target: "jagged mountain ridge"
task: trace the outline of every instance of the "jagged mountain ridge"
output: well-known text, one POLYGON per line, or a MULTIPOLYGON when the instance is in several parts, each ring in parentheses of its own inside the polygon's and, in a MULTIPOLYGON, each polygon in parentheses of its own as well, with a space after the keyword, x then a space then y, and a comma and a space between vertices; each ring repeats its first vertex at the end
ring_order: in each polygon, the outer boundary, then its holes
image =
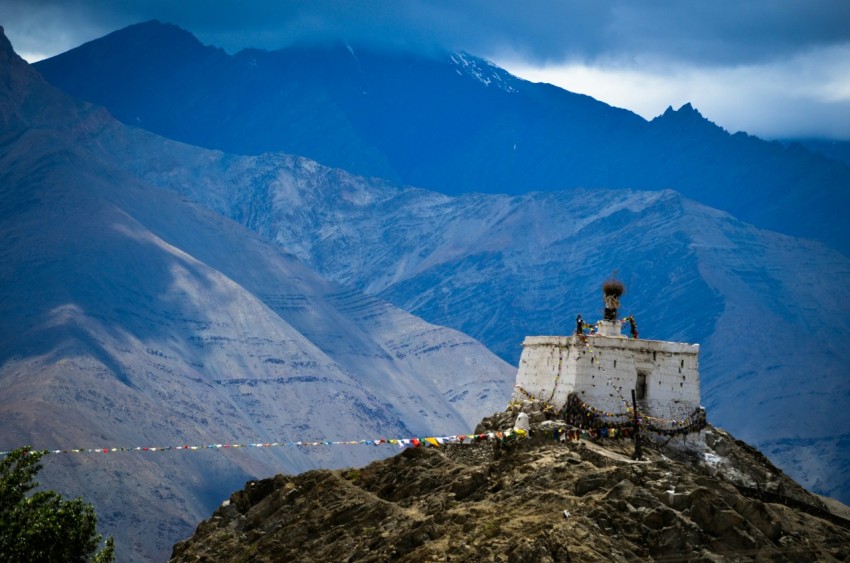
MULTIPOLYGON (((147 184, 117 168, 100 140, 125 136, 125 128, 100 108, 72 100, 49 85, 20 58, 0 32, 0 197, 3 201, 0 237, 3 241, 0 310, 0 450, 27 444, 46 449, 195 445, 212 443, 366 439, 471 428, 476 412, 507 401, 514 370, 468 336, 424 322, 382 301, 325 279, 238 224, 176 194, 147 184)), ((95 504, 104 533, 116 536, 120 560, 160 560, 225 494, 248 477, 363 462, 388 453, 375 447, 313 448, 277 447, 261 451, 86 454, 48 455, 41 481, 67 496, 81 496, 95 504)), ((147 134, 148 148, 157 140, 147 134)))
POLYGON ((673 189, 757 226, 792 235, 821 239, 846 254, 850 253, 850 228, 833 213, 850 205, 850 166, 794 146, 771 143, 740 133, 732 135, 704 118, 689 104, 648 121, 630 112, 545 84, 534 84, 519 79, 488 62, 465 53, 403 53, 348 46, 296 46, 272 52, 248 49, 233 55, 201 44, 187 30, 153 21, 131 26, 34 65, 48 80, 73 95, 103 105, 123 121, 181 141, 238 154, 257 154, 280 151, 302 156, 361 175, 382 177, 394 182, 452 194, 475 192, 519 194, 534 190, 583 188, 673 189))
POLYGON ((763 231, 669 191, 579 190, 511 196, 474 194, 456 197, 364 179, 293 156, 234 157, 173 143, 165 154, 137 150, 144 132, 134 131, 139 140, 109 138, 102 142, 116 152, 123 167, 149 182, 179 192, 245 224, 269 240, 273 240, 327 276, 385 298, 428 320, 472 334, 511 363, 517 362, 523 337, 530 334, 561 334, 572 331, 577 312, 592 321, 600 312, 599 284, 616 268, 628 287, 622 313, 636 315, 643 338, 701 343, 702 397, 711 418, 762 449, 795 478, 819 492, 847 500, 850 490, 844 468, 850 464, 845 428, 850 398, 845 368, 850 360, 844 343, 850 334, 850 298, 840 289, 850 286, 850 262, 821 244, 763 231), (789 418, 789 410, 807 414, 789 418))
POLYGON ((232 496, 186 540, 175 545, 171 562, 299 559, 303 561, 427 561, 629 561, 633 560, 714 561, 722 560, 821 561, 844 560, 850 553, 850 508, 837 506, 838 514, 775 468, 759 453, 718 428, 705 431, 708 447, 698 455, 684 455, 674 449, 643 446, 643 460, 629 459, 633 449, 628 440, 557 441, 563 422, 543 421, 543 414, 527 403, 484 420, 475 432, 496 432, 510 428, 521 408, 540 423, 532 425, 531 438, 499 445, 498 441, 410 450, 359 469, 311 472, 250 482, 232 496))
POLYGON ((811 151, 844 163, 850 166, 850 141, 823 140, 817 139, 792 139, 784 142, 787 144, 799 144, 811 151))

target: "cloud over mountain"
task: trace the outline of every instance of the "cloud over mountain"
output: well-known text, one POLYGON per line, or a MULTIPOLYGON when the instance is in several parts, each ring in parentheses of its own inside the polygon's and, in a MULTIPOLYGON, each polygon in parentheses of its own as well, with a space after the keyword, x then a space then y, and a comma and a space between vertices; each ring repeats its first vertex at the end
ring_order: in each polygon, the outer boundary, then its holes
POLYGON ((670 2, 599 2, 545 0, 521 6, 505 1, 382 1, 352 4, 321 0, 309 2, 136 2, 77 2, 4 0, 3 14, 7 28, 28 61, 50 57, 121 27, 152 19, 173 22, 193 31, 203 42, 226 48, 231 53, 250 47, 274 50, 298 44, 349 43, 410 51, 463 50, 485 56, 525 78, 538 79, 635 111, 650 119, 668 107, 692 102, 711 119, 731 131, 744 131, 770 138, 786 138, 797 135, 850 140, 847 57, 850 44, 846 23, 850 17, 846 3, 821 0, 809 2, 761 0, 733 6, 692 1, 670 2), (832 100, 822 98, 824 88, 834 91, 832 100))

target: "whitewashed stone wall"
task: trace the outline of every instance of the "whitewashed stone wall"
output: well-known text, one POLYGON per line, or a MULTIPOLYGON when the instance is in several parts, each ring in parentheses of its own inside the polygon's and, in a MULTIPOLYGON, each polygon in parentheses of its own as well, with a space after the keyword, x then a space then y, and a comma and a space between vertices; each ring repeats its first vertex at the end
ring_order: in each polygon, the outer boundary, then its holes
MULTIPOLYGON (((626 413, 626 401, 631 404, 631 389, 638 389, 641 376, 645 381, 645 391, 637 394, 644 413, 660 418, 682 420, 692 414, 700 405, 700 395, 698 361, 699 345, 627 338, 619 335, 619 326, 600 326, 600 334, 585 337, 586 343, 578 336, 530 336, 525 339, 516 380, 517 385, 535 397, 550 402, 557 410, 567 403, 568 394, 575 392, 585 402, 597 409, 613 413, 626 413)), ((518 392, 516 398, 523 398, 518 392)))

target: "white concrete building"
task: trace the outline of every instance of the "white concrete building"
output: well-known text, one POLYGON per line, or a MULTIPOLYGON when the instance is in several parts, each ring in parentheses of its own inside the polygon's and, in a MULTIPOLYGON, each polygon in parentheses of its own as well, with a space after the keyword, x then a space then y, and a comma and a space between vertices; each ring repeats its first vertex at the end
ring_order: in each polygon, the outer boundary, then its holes
POLYGON ((677 427, 676 421, 687 421, 700 411, 700 393, 698 360, 700 345, 630 338, 621 334, 621 322, 615 320, 597 322, 595 334, 566 336, 530 336, 525 339, 516 380, 515 398, 522 399, 530 396, 550 403, 557 411, 565 406, 570 394, 575 394, 579 400, 596 410, 623 418, 632 401, 631 390, 635 389, 639 412, 657 427, 673 429, 677 427))

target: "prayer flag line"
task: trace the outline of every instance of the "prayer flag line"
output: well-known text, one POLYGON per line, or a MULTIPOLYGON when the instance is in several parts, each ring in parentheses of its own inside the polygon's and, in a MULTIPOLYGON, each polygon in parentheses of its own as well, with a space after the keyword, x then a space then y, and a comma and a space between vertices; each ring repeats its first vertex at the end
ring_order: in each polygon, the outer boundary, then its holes
MULTIPOLYGON (((247 443, 218 443, 199 445, 189 445, 142 447, 68 448, 47 450, 47 454, 79 453, 100 454, 126 452, 158 452, 183 450, 188 451, 251 448, 286 447, 306 447, 352 445, 378 446, 383 445, 395 445, 401 448, 410 447, 439 447, 446 444, 467 444, 488 441, 501 441, 527 437, 527 431, 519 429, 509 429, 504 431, 475 434, 468 434, 414 438, 335 441, 324 440, 318 441, 286 441, 247 443)), ((11 451, 0 451, 0 456, 8 455, 11 451)))

